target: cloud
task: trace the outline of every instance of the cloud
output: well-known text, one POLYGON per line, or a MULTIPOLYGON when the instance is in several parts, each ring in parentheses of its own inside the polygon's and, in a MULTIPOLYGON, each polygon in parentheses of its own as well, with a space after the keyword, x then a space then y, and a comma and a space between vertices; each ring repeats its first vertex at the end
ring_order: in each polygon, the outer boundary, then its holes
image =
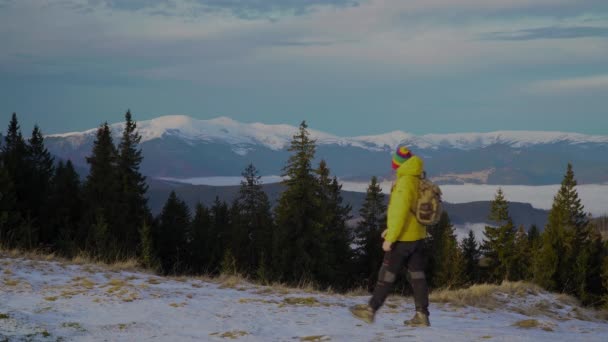
POLYGON ((527 40, 548 39, 565 39, 578 38, 601 37, 608 37, 608 27, 578 26, 580 27, 544 27, 527 29, 515 31, 499 32, 494 32, 483 35, 483 39, 490 40, 523 41, 527 40))
POLYGON ((571 92, 594 91, 608 91, 608 74, 604 74, 600 75, 597 75, 585 77, 559 79, 538 81, 530 84, 525 88, 528 92, 535 93, 564 93, 571 92))
POLYGON ((242 19, 258 19, 262 18, 275 19, 279 16, 290 15, 303 15, 309 13, 320 7, 345 7, 356 6, 363 0, 88 0, 88 5, 92 7, 102 7, 113 10, 126 11, 147 11, 151 14, 169 16, 199 17, 211 13, 225 12, 242 19))

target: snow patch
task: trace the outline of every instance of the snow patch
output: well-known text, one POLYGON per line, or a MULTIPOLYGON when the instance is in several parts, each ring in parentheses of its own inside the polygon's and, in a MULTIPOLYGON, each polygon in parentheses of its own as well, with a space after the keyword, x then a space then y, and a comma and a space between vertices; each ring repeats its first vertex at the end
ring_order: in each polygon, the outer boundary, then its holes
POLYGON ((12 341, 47 341, 51 340, 82 341, 222 341, 236 339, 246 341, 303 341, 307 340, 356 341, 400 341, 404 340, 461 342, 491 339, 503 341, 580 341, 604 341, 608 333, 608 324, 595 318, 592 312, 560 300, 558 296, 546 292, 511 295, 507 293, 494 293, 495 299, 502 304, 492 309, 453 305, 432 302, 430 306, 432 327, 428 328, 407 328, 401 323, 415 311, 412 298, 392 296, 378 313, 375 324, 367 325, 353 318, 348 311, 349 306, 366 303, 370 296, 334 295, 272 288, 239 281, 221 283, 192 278, 171 279, 140 272, 114 271, 97 265, 73 265, 52 261, 38 261, 0 256, 0 263, 4 272, 0 288, 0 326, 0 338, 12 341), (525 320, 536 320, 539 326, 519 324, 525 320))

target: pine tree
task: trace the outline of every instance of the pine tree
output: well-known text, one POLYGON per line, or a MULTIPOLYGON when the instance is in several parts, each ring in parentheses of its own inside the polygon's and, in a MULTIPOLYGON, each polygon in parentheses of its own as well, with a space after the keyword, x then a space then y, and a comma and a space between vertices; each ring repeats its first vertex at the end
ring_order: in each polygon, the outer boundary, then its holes
POLYGON ((464 260, 461 252, 459 248, 454 229, 447 212, 443 212, 439 221, 436 225, 429 227, 429 233, 431 236, 431 243, 433 252, 430 259, 431 265, 430 284, 435 287, 444 288, 456 288, 464 283, 464 260))
POLYGON ((469 230, 468 236, 462 241, 461 246, 464 266, 463 264, 464 279, 466 283, 470 284, 474 284, 479 282, 479 261, 481 254, 479 247, 474 234, 472 230, 469 230))
POLYGON ((481 247, 484 256, 489 263, 488 267, 485 273, 488 282, 498 282, 511 279, 514 265, 514 246, 516 229, 510 217, 508 209, 508 204, 500 187, 491 204, 491 209, 489 219, 498 225, 497 227, 490 226, 486 226, 484 231, 485 237, 481 247))
MULTIPOLYGON (((608 255, 607 255, 603 257, 603 258, 601 266, 601 276, 603 288, 603 307, 607 309, 608 309, 608 255)), ((608 245, 603 248, 608 249, 608 245)))
POLYGON ((530 246, 529 238, 523 226, 520 226, 517 231, 514 242, 514 247, 513 264, 512 273, 510 279, 511 281, 527 280, 531 278, 531 266, 530 261, 532 256, 530 246))
POLYGON ((4 171, 6 174, 7 189, 13 189, 7 195, 7 201, 10 205, 12 212, 6 216, 7 221, 4 235, 7 239, 2 242, 12 247, 16 246, 23 235, 22 226, 25 220, 30 214, 30 209, 26 201, 30 177, 29 151, 21 132, 16 113, 13 113, 0 152, 4 171))
POLYGON ((588 227, 589 221, 576 191, 576 182, 571 164, 568 164, 566 173, 562 182, 560 189, 554 198, 554 202, 550 211, 547 225, 542 235, 542 244, 535 261, 534 270, 534 279, 540 285, 550 290, 563 291, 581 296, 580 289, 587 276, 588 244, 590 240, 590 231, 588 227))
POLYGON ((311 164, 315 154, 315 141, 310 139, 306 123, 302 121, 297 134, 293 136, 289 150, 292 153, 284 169, 285 184, 285 191, 281 194, 275 212, 277 226, 275 232, 273 240, 273 269, 279 277, 288 282, 295 282, 307 280, 314 280, 317 271, 315 259, 322 247, 320 237, 323 225, 320 221, 319 200, 316 195, 318 183, 313 173, 311 164))
POLYGON ((146 267, 154 269, 158 268, 158 264, 156 252, 154 244, 154 237, 152 229, 152 225, 145 221, 139 231, 141 243, 140 259, 142 264, 146 267))
POLYGON ((77 248, 77 244, 76 240, 82 216, 83 206, 82 191, 79 177, 74 168, 72 163, 69 159, 65 164, 61 160, 57 166, 51 182, 51 187, 47 206, 49 215, 48 226, 49 233, 52 238, 52 242, 58 252, 63 255, 69 257, 73 256, 77 248))
POLYGON ((317 265, 317 281, 324 285, 331 285, 336 288, 343 288, 348 284, 352 268, 352 251, 350 247, 352 239, 346 226, 346 222, 350 217, 351 206, 343 204, 343 199, 341 193, 341 186, 336 177, 331 178, 329 169, 325 161, 321 160, 319 167, 316 171, 318 179, 318 193, 320 216, 322 227, 321 233, 319 239, 320 244, 324 246, 316 255, 315 261, 317 265))
POLYGON ((532 254, 536 253, 540 247, 541 243, 542 242, 540 233, 537 226, 533 224, 528 231, 528 241, 532 254))
POLYGON ((106 122, 97 129, 96 139, 93 145, 92 155, 85 159, 91 167, 84 186, 84 195, 86 211, 83 221, 84 230, 79 238, 80 241, 88 240, 88 245, 99 246, 105 246, 103 250, 96 248, 97 253, 102 253, 101 257, 106 258, 110 255, 116 256, 124 251, 117 250, 115 240, 118 235, 117 218, 125 213, 119 212, 119 184, 117 180, 116 164, 117 152, 112 139, 110 128, 106 122), (90 229, 93 225, 98 226, 100 221, 107 225, 107 234, 102 235, 109 241, 95 241, 100 235, 94 233, 94 229, 90 229))
POLYGON ((14 233, 14 229, 18 216, 15 209, 16 205, 15 192, 13 184, 6 169, 4 168, 4 164, 2 158, 0 158, 0 247, 11 247, 12 241, 13 241, 12 234, 14 233))
POLYGON ((165 274, 177 274, 188 270, 185 261, 187 258, 187 230, 190 225, 190 215, 188 207, 182 200, 177 197, 176 193, 172 191, 167 200, 158 219, 158 239, 155 244, 158 254, 161 271, 165 274))
POLYGON ((201 203, 199 202, 195 208, 195 214, 191 224, 188 241, 189 241, 190 268, 196 273, 201 274, 209 272, 211 261, 211 256, 210 252, 213 246, 217 241, 210 235, 212 227, 211 216, 210 210, 201 203))
POLYGON ((150 218, 150 213, 147 204, 146 194, 148 187, 145 181, 146 179, 139 171, 140 165, 143 159, 142 151, 137 147, 141 140, 141 136, 137 131, 137 124, 132 118, 130 110, 125 113, 125 126, 123 132, 121 141, 118 147, 117 170, 117 176, 120 183, 119 203, 121 215, 120 216, 120 224, 121 229, 116 230, 118 241, 120 241, 120 249, 124 251, 128 254, 132 254, 136 249, 139 243, 139 236, 138 231, 144 222, 150 218))
POLYGON ((243 268, 244 272, 250 275, 254 275, 260 267, 266 268, 267 265, 262 265, 262 255, 270 255, 272 246, 272 240, 273 224, 270 203, 266 194, 263 190, 258 171, 252 163, 242 173, 243 179, 240 186, 239 195, 236 200, 237 213, 233 216, 235 231, 235 235, 234 240, 236 245, 234 249, 239 266, 243 268))
POLYGON ((209 252, 209 267, 208 271, 212 273, 217 273, 221 271, 221 265, 226 249, 230 248, 231 242, 231 229, 230 212, 227 203, 220 201, 219 197, 216 197, 210 209, 211 217, 211 227, 208 239, 210 245, 208 250, 209 252))
POLYGON ((385 197, 375 175, 371 180, 366 192, 365 200, 359 212, 361 218, 355 230, 355 238, 354 242, 356 246, 355 253, 358 273, 362 278, 370 291, 376 283, 378 271, 383 260, 382 241, 381 234, 386 226, 386 213, 387 207, 385 203, 385 197))
POLYGON ((31 211, 31 215, 35 223, 39 228, 40 235, 38 241, 44 245, 50 245, 56 237, 51 230, 48 220, 51 213, 46 209, 49 203, 47 202, 51 186, 51 182, 54 172, 54 161, 50 153, 44 145, 44 139, 42 133, 37 125, 33 129, 31 138, 29 140, 29 161, 31 176, 29 183, 27 194, 27 203, 31 211))

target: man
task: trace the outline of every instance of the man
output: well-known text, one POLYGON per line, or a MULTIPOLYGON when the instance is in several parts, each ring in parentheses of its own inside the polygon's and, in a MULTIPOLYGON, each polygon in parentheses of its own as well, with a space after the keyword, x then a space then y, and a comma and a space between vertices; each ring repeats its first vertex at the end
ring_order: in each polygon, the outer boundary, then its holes
POLYGON ((424 247, 426 235, 426 227, 419 223, 413 210, 418 194, 419 181, 423 174, 423 160, 415 156, 404 146, 399 146, 392 159, 392 166, 396 173, 396 179, 391 192, 387 216, 387 228, 382 235, 384 239, 382 247, 385 253, 382 265, 379 272, 378 281, 368 305, 357 305, 350 309, 355 317, 369 323, 373 323, 377 311, 383 304, 392 288, 399 270, 403 264, 407 265, 410 282, 413 290, 416 312, 413 318, 403 323, 410 326, 430 326, 428 306, 428 290, 424 271, 426 264, 426 257, 424 247))

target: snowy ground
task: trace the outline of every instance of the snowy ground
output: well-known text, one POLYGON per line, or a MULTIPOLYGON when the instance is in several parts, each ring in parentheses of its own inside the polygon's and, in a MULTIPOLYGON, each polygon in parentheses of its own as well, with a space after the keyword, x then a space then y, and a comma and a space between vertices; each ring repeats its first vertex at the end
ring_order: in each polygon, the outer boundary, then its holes
POLYGON ((431 328, 409 328, 402 325, 403 319, 411 317, 413 304, 410 298, 391 297, 372 326, 362 323, 349 316, 348 306, 365 302, 368 297, 332 295, 259 286, 243 282, 208 282, 193 278, 171 279, 136 272, 114 271, 104 267, 87 265, 73 265, 55 261, 38 261, 0 256, 0 341, 222 341, 236 339, 243 341, 526 341, 606 341, 608 322, 593 318, 593 312, 573 307, 551 294, 526 295, 517 298, 498 293, 495 298, 504 303, 498 310, 455 306, 448 304, 432 303, 431 328), (526 329, 514 326, 518 322, 532 326, 526 329))

